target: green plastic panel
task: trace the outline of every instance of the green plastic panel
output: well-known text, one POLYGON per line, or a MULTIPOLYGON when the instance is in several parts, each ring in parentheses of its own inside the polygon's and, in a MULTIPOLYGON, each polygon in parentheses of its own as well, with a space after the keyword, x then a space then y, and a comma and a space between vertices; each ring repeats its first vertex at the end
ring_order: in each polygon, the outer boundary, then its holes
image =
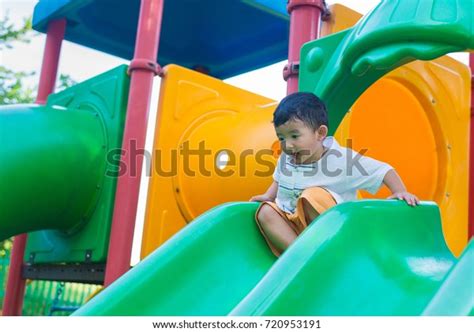
MULTIPOLYGON (((420 315, 442 288, 443 282, 456 265, 456 260, 447 247, 443 237, 438 207, 434 203, 426 202, 415 208, 408 206, 405 202, 384 200, 365 200, 340 204, 323 214, 276 260, 266 245, 255 224, 254 216, 258 203, 233 203, 220 206, 200 216, 143 261, 75 313, 77 315, 343 315, 420 315)), ((462 269, 461 286, 456 288, 457 296, 453 296, 464 311, 451 310, 448 314, 466 314, 465 308, 472 305, 472 292, 470 299, 462 295, 466 290, 465 281, 472 277, 472 270, 462 269)))
MULTIPOLYGON (((39 263, 82 262, 104 262, 107 256, 108 245, 117 178, 106 176, 106 171, 116 171, 117 162, 107 163, 107 152, 121 147, 124 127, 129 87, 129 77, 127 73, 127 66, 121 66, 49 97, 47 104, 44 108, 37 108, 24 115, 24 121, 16 123, 11 129, 25 132, 24 140, 29 142, 30 150, 26 149, 21 152, 26 155, 37 156, 39 146, 44 153, 36 158, 25 160, 24 173, 29 175, 21 181, 28 182, 40 201, 29 199, 32 194, 23 186, 18 188, 17 204, 29 207, 23 211, 17 210, 10 213, 23 213, 25 218, 29 218, 28 224, 29 230, 48 229, 29 233, 24 260, 39 263), (76 224, 76 227, 51 227, 51 215, 55 217, 54 222, 66 225, 76 224), (93 140, 88 137, 100 134, 100 139, 93 140), (43 210, 55 211, 45 216, 43 210), (94 156, 93 163, 89 162, 90 155, 94 156), (35 122, 29 118, 38 118, 35 122), (77 120, 87 118, 82 122, 77 120)), ((11 186, 16 186, 14 181, 11 186)))
POLYGON ((448 53, 474 49, 474 2, 470 0, 418 0, 402 1, 382 0, 377 7, 364 17, 352 28, 306 44, 302 47, 301 56, 299 90, 313 92, 325 101, 329 110, 330 134, 334 133, 345 114, 361 94, 371 85, 385 74, 398 67, 414 60, 431 60, 448 53))

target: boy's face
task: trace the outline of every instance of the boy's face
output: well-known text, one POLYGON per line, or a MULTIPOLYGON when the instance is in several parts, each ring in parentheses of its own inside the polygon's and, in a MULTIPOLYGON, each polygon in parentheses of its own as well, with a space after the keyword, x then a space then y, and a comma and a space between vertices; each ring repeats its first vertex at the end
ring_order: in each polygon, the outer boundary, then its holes
POLYGON ((287 154, 293 157, 293 161, 297 163, 301 163, 313 161, 318 152, 322 154, 323 148, 322 143, 327 134, 328 128, 323 125, 315 130, 308 126, 302 121, 298 119, 292 119, 275 128, 277 136, 280 142, 282 150, 287 154))

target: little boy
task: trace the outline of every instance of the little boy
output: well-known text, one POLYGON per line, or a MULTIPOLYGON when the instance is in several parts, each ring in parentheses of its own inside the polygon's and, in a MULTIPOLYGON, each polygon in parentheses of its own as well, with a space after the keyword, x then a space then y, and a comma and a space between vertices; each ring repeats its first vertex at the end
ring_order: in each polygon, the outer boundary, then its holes
POLYGON ((252 197, 250 201, 262 202, 256 213, 256 220, 259 228, 273 253, 278 257, 315 218, 330 207, 345 201, 356 200, 357 190, 364 189, 375 195, 383 183, 391 190, 392 195, 388 197, 404 200, 413 207, 420 202, 417 197, 407 191, 403 182, 395 170, 388 164, 362 155, 348 148, 341 147, 333 137, 328 137, 328 118, 325 104, 312 93, 299 92, 287 96, 280 102, 273 115, 273 123, 282 148, 273 177, 273 181, 266 193, 252 197))

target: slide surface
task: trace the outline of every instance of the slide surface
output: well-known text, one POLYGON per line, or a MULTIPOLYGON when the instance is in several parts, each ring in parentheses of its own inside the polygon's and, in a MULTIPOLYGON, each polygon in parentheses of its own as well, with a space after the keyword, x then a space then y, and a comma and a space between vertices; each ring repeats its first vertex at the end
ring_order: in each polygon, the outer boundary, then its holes
POLYGON ((226 315, 250 292, 269 270, 276 259, 266 246, 253 220, 257 204, 253 203, 242 204, 234 203, 214 208, 192 222, 105 290, 83 307, 77 314, 84 315, 226 315))
MULTIPOLYGON (((466 292, 466 285, 473 277, 471 268, 456 269, 457 261, 446 246, 442 233, 438 207, 434 204, 425 202, 416 208, 410 207, 403 202, 382 200, 365 200, 340 204, 320 216, 276 262, 254 224, 255 203, 233 203, 219 206, 202 215, 74 314, 79 315, 362 315, 421 315, 428 306, 434 307, 432 312, 462 315, 472 313, 473 303, 472 292, 466 292), (457 309, 448 313, 448 308, 430 302, 444 303, 443 286, 445 280, 450 283, 447 287, 458 293, 453 298, 457 309)), ((473 243, 459 261, 465 266, 472 266, 473 243)))

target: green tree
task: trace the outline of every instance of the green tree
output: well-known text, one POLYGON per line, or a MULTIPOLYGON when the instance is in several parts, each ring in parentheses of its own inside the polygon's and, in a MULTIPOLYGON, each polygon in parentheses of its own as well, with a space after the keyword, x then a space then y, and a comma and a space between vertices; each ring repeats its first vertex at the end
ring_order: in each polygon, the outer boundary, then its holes
MULTIPOLYGON (((0 105, 6 104, 29 103, 34 101, 34 92, 32 88, 24 85, 24 80, 34 75, 34 72, 15 72, 0 64, 0 105)), ((29 43, 32 35, 32 27, 31 18, 25 19, 22 25, 18 28, 15 27, 8 17, 8 12, 3 19, 0 19, 0 52, 11 49, 14 42, 18 42, 29 43)))
MULTIPOLYGON (((10 104, 29 103, 34 102, 37 86, 28 86, 25 81, 32 78, 36 72, 28 72, 24 71, 16 72, 0 64, 0 105, 10 104)), ((0 21, 0 52, 12 48, 15 42, 29 43, 34 35, 32 28, 32 22, 31 18, 26 18, 18 28, 10 20, 7 13, 0 21)), ((61 74, 59 78, 57 87, 60 91, 77 83, 69 75, 61 74)))

